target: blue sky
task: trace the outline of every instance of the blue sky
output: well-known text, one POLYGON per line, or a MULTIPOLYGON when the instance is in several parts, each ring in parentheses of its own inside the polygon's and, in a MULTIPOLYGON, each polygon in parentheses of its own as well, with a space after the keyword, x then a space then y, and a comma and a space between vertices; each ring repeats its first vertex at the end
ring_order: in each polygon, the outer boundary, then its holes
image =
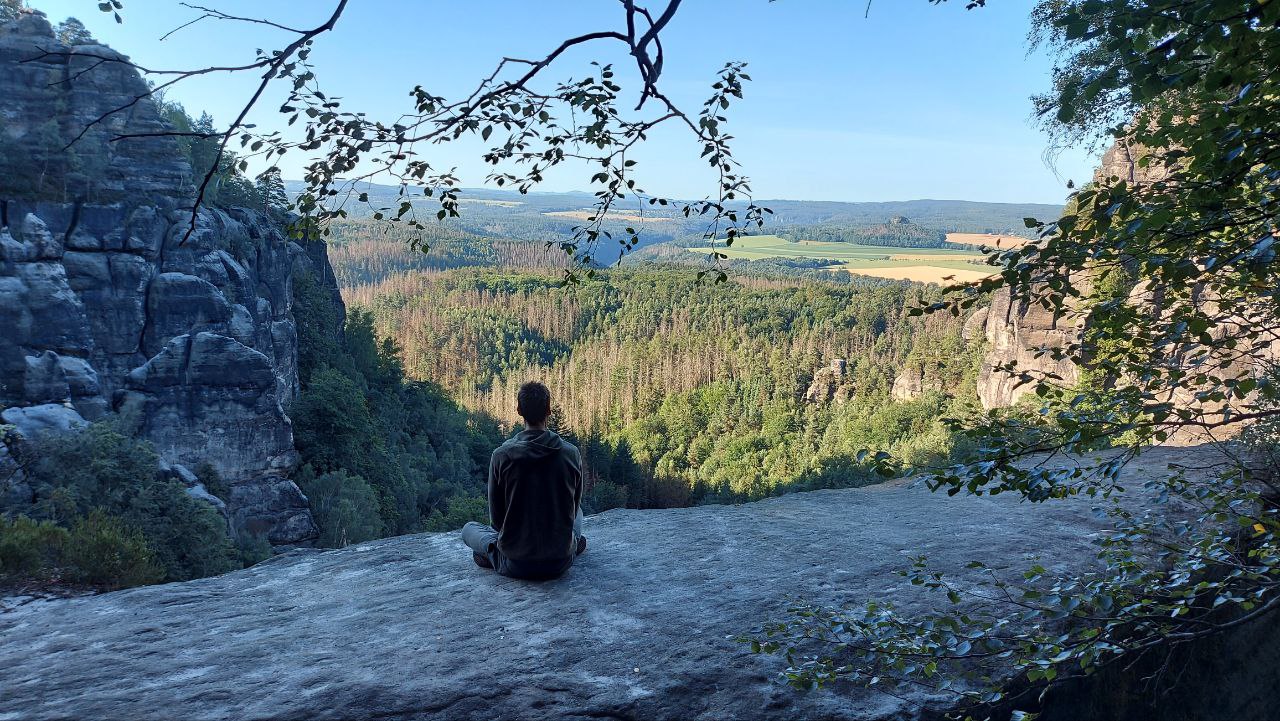
MULTIPOLYGON (((663 84, 676 101, 696 110, 725 60, 747 60, 751 77, 745 100, 730 111, 730 130, 757 197, 859 201, 937 198, 1019 202, 1061 202, 1067 180, 1086 181, 1096 160, 1080 149, 1063 153, 1050 168, 1043 156, 1049 140, 1032 122, 1029 96, 1050 86, 1050 57, 1028 53, 1025 39, 1032 0, 1002 0, 985 9, 966 11, 962 0, 935 6, 924 0, 875 0, 868 18, 862 0, 687 0, 663 36, 667 55, 663 84)), ((409 108, 408 91, 417 83, 442 96, 467 92, 504 54, 539 58, 570 34, 619 27, 622 14, 615 0, 354 0, 333 33, 320 38, 314 57, 325 92, 342 97, 346 108, 392 119, 409 108)), ((172 0, 125 0, 123 25, 96 10, 96 0, 30 0, 55 21, 74 14, 99 38, 147 67, 180 68, 251 61, 255 49, 280 47, 284 34, 258 27, 205 21, 161 41, 159 36, 200 14, 172 0)), ((673 129, 656 133, 639 159, 645 189, 672 197, 701 198, 715 187, 690 137, 673 129)), ((169 94, 195 115, 205 109, 224 122, 250 93, 254 78, 219 75, 199 78, 169 94)), ((330 12, 330 0, 207 0, 220 10, 305 26, 317 25, 330 12)), ((439 168, 457 167, 465 185, 480 185, 486 172, 476 144, 437 150, 432 163, 439 168)), ((625 66, 627 58, 611 46, 598 46, 566 55, 547 76, 549 83, 586 74, 586 63, 594 59, 625 66)), ((591 170, 575 166, 551 175, 545 190, 587 189, 591 170)), ((261 128, 277 128, 279 96, 267 98, 254 118, 261 128)), ((287 155, 281 167, 286 177, 299 178, 303 157, 287 155)), ((622 74, 624 88, 635 89, 630 75, 622 74)))

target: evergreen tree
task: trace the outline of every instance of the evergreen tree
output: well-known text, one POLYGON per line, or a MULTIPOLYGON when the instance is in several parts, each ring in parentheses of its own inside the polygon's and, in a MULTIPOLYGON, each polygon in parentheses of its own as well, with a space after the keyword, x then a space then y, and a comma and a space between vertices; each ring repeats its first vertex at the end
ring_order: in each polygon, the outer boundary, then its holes
POLYGON ((20 16, 25 8, 25 4, 24 0, 0 0, 0 22, 4 22, 13 20, 20 16))
POLYGON ((97 43, 81 21, 74 17, 69 17, 56 27, 56 36, 61 43, 72 46, 97 43))
POLYGON ((288 209, 289 201, 279 168, 274 166, 260 173, 255 180, 255 186, 257 194, 266 212, 283 212, 288 209))
POLYGON ((553 404, 550 415, 547 421, 547 427, 556 433, 567 442, 580 447, 581 442, 568 423, 563 410, 559 404, 553 404))

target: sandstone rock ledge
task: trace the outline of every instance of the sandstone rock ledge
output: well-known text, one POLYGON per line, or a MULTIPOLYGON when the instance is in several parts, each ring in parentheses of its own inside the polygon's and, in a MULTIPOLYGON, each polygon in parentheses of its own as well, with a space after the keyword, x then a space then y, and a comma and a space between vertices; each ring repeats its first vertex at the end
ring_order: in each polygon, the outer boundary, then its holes
MULTIPOLYGON (((894 574, 920 552, 952 571, 977 557, 1019 572, 1037 555, 1049 567, 1090 562, 1090 538, 1102 527, 1085 500, 1034 507, 1005 496, 983 499, 932 495, 919 482, 903 481, 874 487, 795 494, 751 504, 658 511, 612 511, 586 519, 591 547, 564 579, 542 585, 510 580, 476 569, 455 533, 406 536, 326 552, 296 551, 261 565, 217 578, 23 606, 0 614, 0 719, 587 719, 914 719, 931 699, 909 695, 906 701, 853 688, 802 694, 777 683, 778 659, 756 656, 728 637, 782 614, 791 595, 829 603, 891 597, 905 610, 941 601, 894 574)), ((1197 460, 1194 448, 1152 451, 1129 469, 1134 476, 1197 460)))

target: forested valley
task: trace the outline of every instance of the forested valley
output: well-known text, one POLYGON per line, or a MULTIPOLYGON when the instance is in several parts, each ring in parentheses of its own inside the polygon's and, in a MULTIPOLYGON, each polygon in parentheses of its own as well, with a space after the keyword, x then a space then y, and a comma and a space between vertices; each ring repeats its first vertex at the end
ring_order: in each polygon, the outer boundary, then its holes
MULTIPOLYGON (((906 307, 937 299, 938 288, 859 278, 828 282, 777 266, 769 273, 738 265, 729 283, 699 282, 690 265, 639 263, 599 270, 591 280, 565 285, 555 249, 440 230, 431 235, 427 255, 409 250, 399 234, 357 222, 336 226, 329 252, 350 313, 346 343, 378 344, 379 362, 402 373, 411 387, 439 387, 473 415, 472 425, 509 433, 518 428, 514 392, 524 380, 541 380, 553 388, 555 429, 581 447, 587 467, 589 511, 743 501, 795 490, 860 485, 877 481, 886 470, 874 453, 887 450, 910 467, 935 466, 967 450, 941 420, 978 412, 974 384, 982 346, 962 339, 962 320, 950 317, 907 318, 906 307), (894 375, 907 365, 929 375, 929 388, 909 399, 891 399, 894 375)), ((442 503, 449 521, 484 515, 482 478, 452 486, 442 503)), ((315 374, 304 407, 316 394, 315 374)), ((350 462, 328 465, 357 472, 350 462)), ((374 413, 379 399, 371 395, 367 407, 374 413)), ((331 399, 334 409, 352 401, 331 399)))

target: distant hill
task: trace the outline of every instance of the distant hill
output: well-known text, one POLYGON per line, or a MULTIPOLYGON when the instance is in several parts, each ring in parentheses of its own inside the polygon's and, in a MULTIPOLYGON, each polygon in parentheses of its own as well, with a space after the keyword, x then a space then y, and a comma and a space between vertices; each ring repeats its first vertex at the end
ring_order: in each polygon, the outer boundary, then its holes
POLYGON ((766 200, 759 202, 773 211, 772 222, 780 226, 807 224, 827 224, 848 225, 885 223, 894 217, 905 217, 915 224, 948 232, 983 233, 1024 233, 1024 217, 1056 218, 1062 209, 1062 205, 1027 203, 1000 203, 954 200, 918 200, 879 202, 849 202, 766 200))
MULTIPOLYGON (((768 217, 766 232, 777 232, 797 226, 820 233, 825 227, 844 229, 885 225, 898 218, 908 221, 912 226, 942 232, 1012 234, 1026 234, 1023 217, 1056 218, 1062 209, 1061 205, 924 199, 886 202, 845 202, 790 200, 764 200, 758 202, 774 212, 768 217)), ((520 240, 551 240, 566 237, 589 216, 575 211, 590 210, 594 195, 583 192, 534 192, 523 195, 515 191, 467 187, 460 192, 463 217, 446 221, 445 225, 474 234, 520 240)), ((644 221, 638 225, 644 246, 704 233, 706 220, 699 218, 687 219, 674 210, 633 203, 619 207, 609 228, 619 230, 628 225, 636 226, 642 212, 644 221)), ((351 202, 347 207, 352 218, 372 217, 374 207, 393 207, 399 203, 397 187, 371 184, 360 188, 369 195, 369 205, 351 202)), ((413 202, 430 218, 438 208, 434 199, 424 197, 413 202)), ((299 181, 286 181, 286 189, 293 195, 305 186, 299 181)))

